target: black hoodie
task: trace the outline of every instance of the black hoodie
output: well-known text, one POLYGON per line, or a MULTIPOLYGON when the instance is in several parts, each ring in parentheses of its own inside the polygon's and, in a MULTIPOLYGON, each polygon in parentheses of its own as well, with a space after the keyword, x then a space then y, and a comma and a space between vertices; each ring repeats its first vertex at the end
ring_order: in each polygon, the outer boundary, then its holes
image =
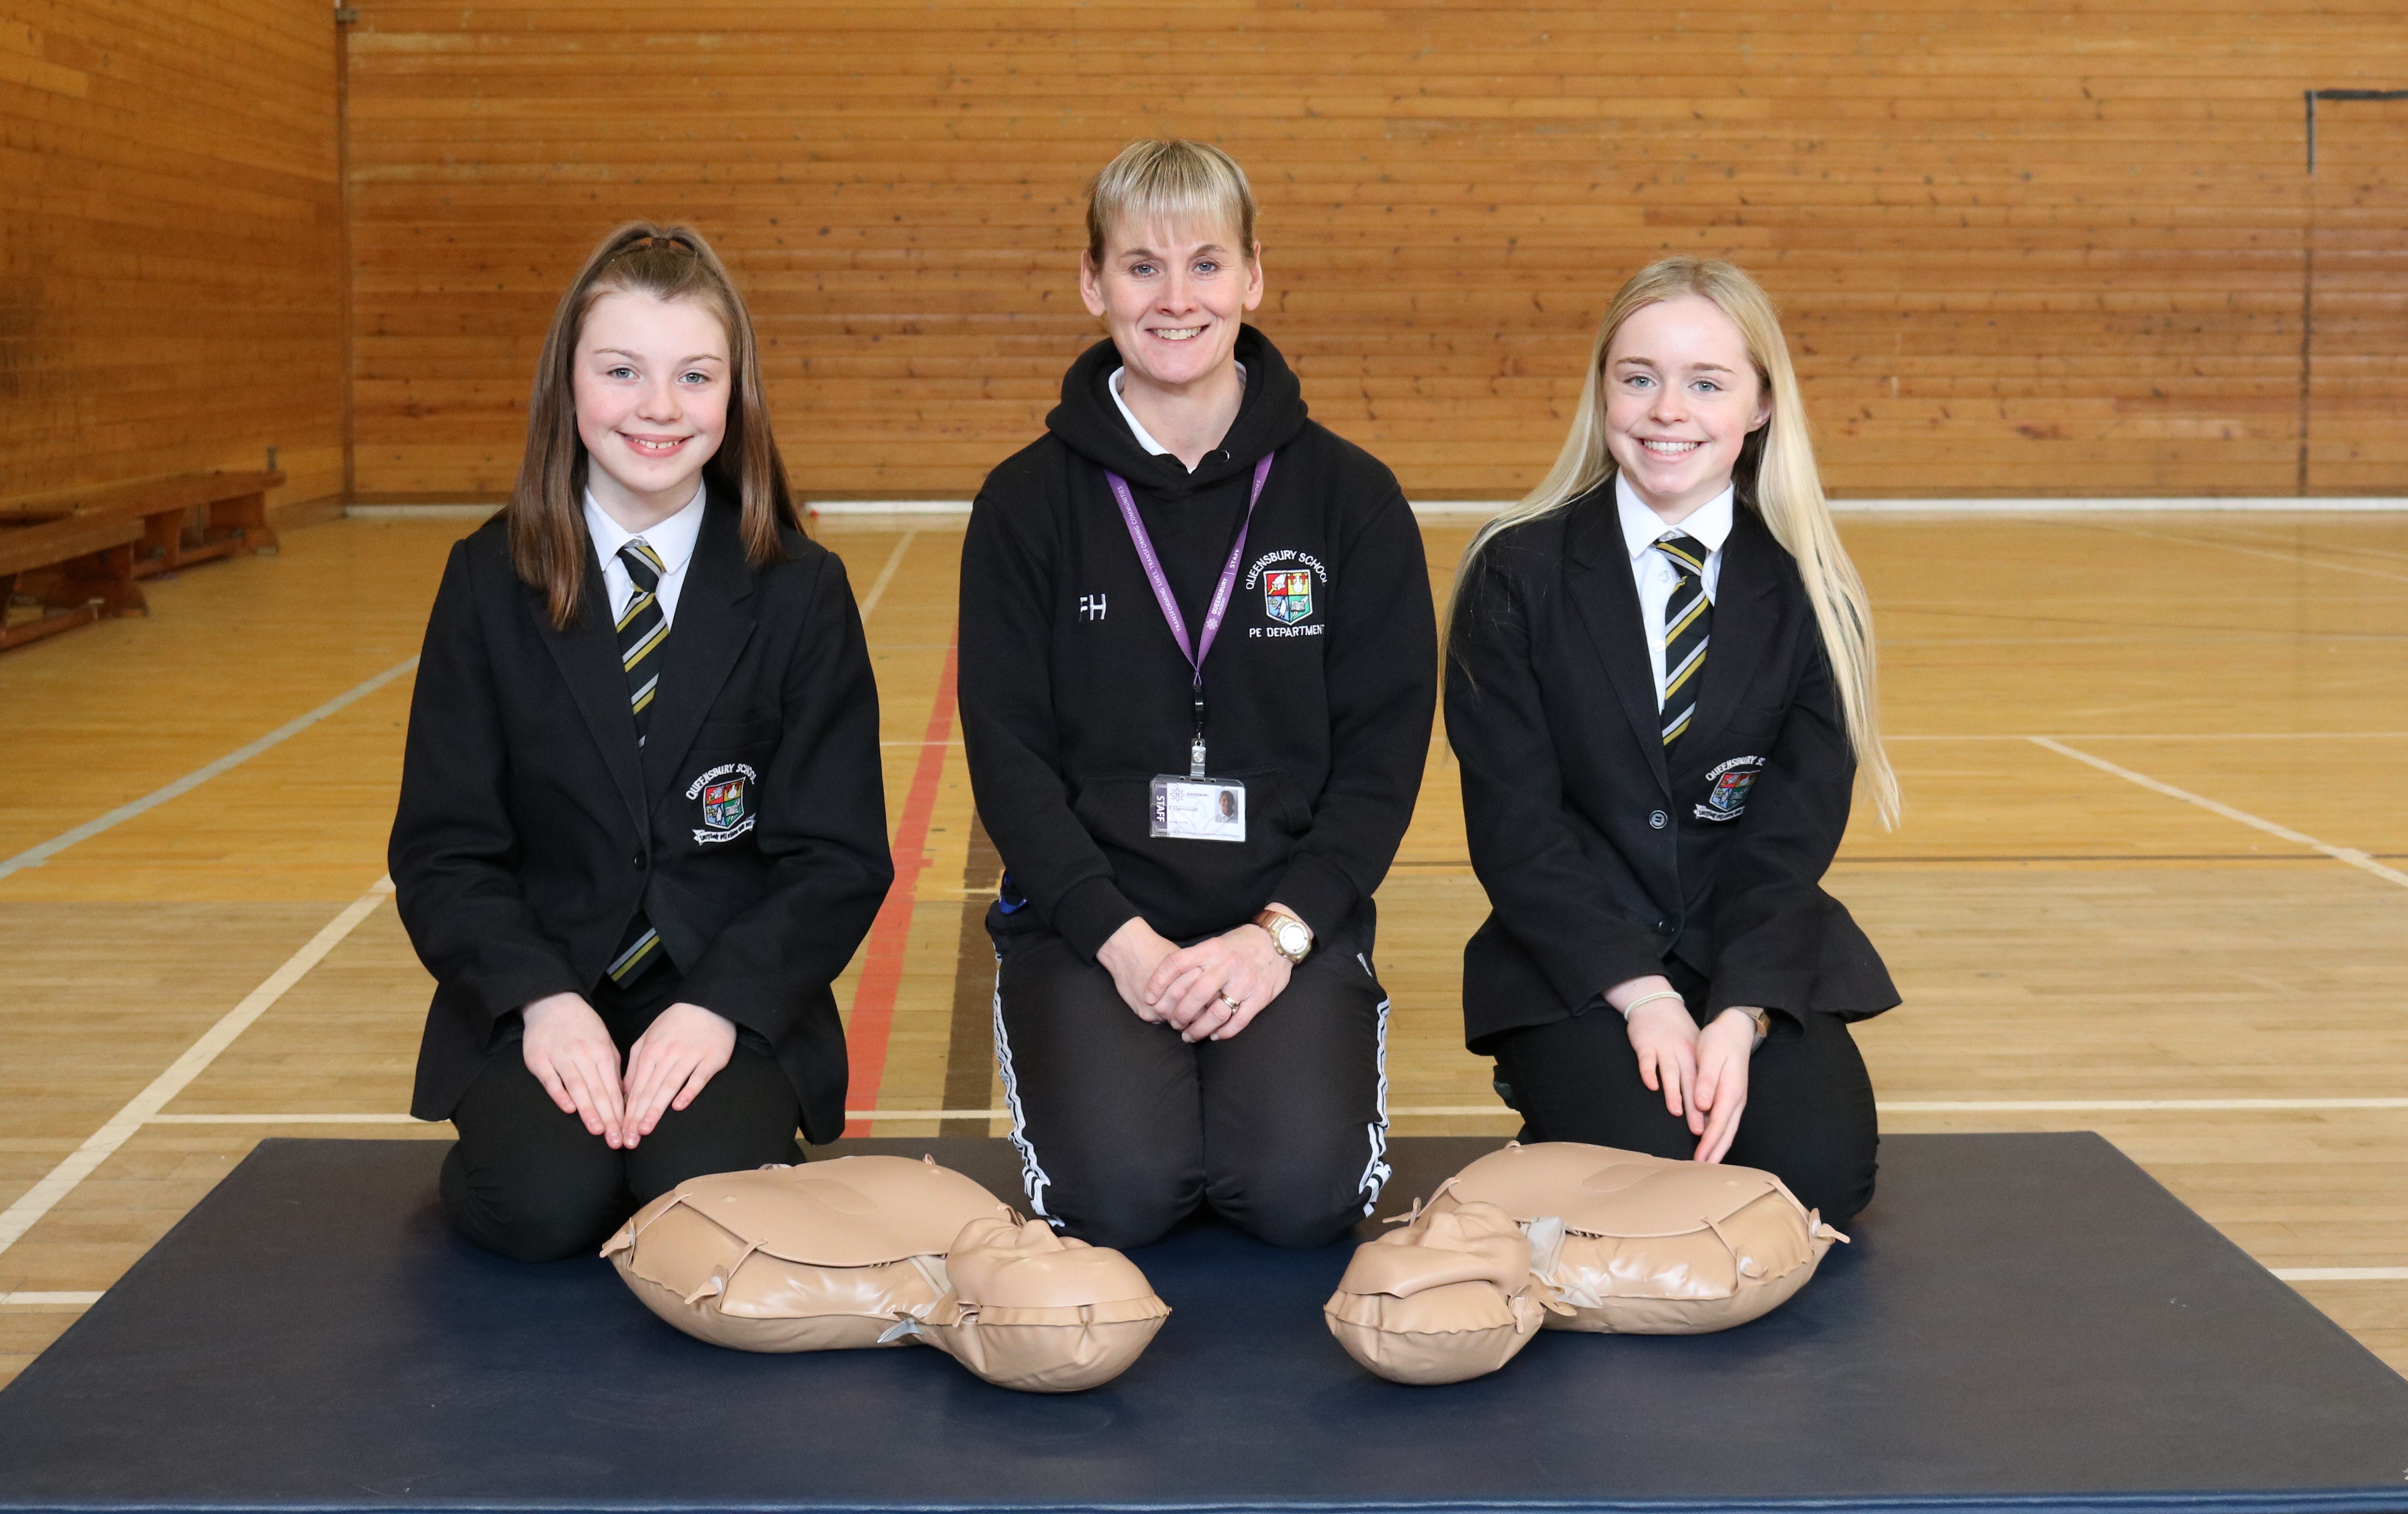
POLYGON ((1297 911, 1323 942, 1369 921, 1369 901, 1408 826, 1424 770, 1435 701, 1436 641, 1431 595, 1418 527, 1390 470, 1308 418, 1296 378, 1268 340, 1249 325, 1234 348, 1248 378, 1241 408, 1222 444, 1191 476, 1174 456, 1146 454, 1114 404, 1107 381, 1121 361, 1110 341, 1092 348, 1068 371, 1046 436, 993 470, 973 507, 961 568, 959 690, 968 759, 979 809, 1012 885, 989 923, 1007 934, 1033 916, 1089 958, 1133 915, 1177 941, 1232 928, 1275 899, 1297 911), (1192 673, 1164 619, 1105 478, 1108 468, 1125 477, 1195 639, 1244 513, 1254 464, 1277 452, 1247 538, 1230 607, 1204 668, 1210 775, 1245 780, 1249 826, 1243 844, 1148 836, 1151 779, 1188 772, 1192 673), (1309 593, 1292 577, 1273 604, 1266 574, 1310 572, 1309 593))

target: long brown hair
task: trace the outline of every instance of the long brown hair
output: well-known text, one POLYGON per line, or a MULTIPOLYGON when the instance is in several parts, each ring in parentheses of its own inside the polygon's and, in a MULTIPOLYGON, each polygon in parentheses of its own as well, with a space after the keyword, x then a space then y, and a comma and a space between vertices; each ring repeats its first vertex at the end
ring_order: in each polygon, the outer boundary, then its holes
POLYGON ((1653 263, 1623 284, 1597 333, 1573 421, 1554 466, 1535 490, 1481 528, 1466 549, 1454 593, 1459 601, 1480 551, 1501 531, 1564 507, 1612 479, 1616 470, 1606 441, 1603 368, 1613 337, 1631 316, 1654 304, 1694 293, 1709 300, 1735 323, 1744 339, 1759 382, 1771 399, 1771 416, 1742 446, 1732 475, 1736 499, 1754 509, 1776 540, 1796 560, 1830 664, 1854 755, 1885 825, 1894 827, 1901 809, 1899 788, 1880 736, 1874 643, 1870 605, 1861 578, 1838 536, 1816 468, 1800 393, 1773 300, 1751 277, 1727 262, 1676 255, 1653 263))
POLYGON ((756 568, 784 558, 781 528, 803 529, 769 422, 750 314, 723 265, 700 234, 688 226, 629 222, 613 231, 598 245, 561 299, 542 347, 530 400, 526 448, 506 516, 514 567, 523 581, 544 592, 550 619, 562 631, 575 625, 590 550, 582 511, 589 460, 577 428, 572 365, 583 321, 597 298, 609 293, 642 293, 661 300, 694 299, 718 317, 728 337, 733 384, 722 444, 702 470, 710 493, 741 504, 740 532, 748 562, 756 568))

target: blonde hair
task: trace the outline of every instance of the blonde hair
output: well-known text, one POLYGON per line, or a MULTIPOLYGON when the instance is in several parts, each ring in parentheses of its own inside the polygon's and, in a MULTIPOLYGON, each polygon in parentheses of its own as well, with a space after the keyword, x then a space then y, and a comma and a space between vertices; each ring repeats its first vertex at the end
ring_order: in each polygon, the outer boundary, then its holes
POLYGON ((1885 826, 1894 827, 1900 812, 1900 790, 1879 735, 1874 645, 1869 602, 1861 578, 1839 538, 1819 478, 1799 388, 1773 301, 1745 272, 1727 262, 1682 256, 1658 260, 1634 276, 1617 293, 1598 332, 1572 425, 1555 463, 1536 489, 1484 526, 1466 549, 1454 593, 1459 602, 1478 553, 1500 532, 1563 507, 1611 480, 1616 470, 1606 439, 1602 371, 1613 338, 1631 317, 1648 306, 1693 293, 1711 301, 1738 326, 1771 406, 1770 421, 1748 436, 1733 471, 1734 489, 1799 566, 1840 694, 1851 747, 1885 826))
POLYGON ((575 625, 591 550, 581 511, 589 460, 577 429, 572 369, 583 322, 596 301, 607 293, 641 293, 663 301, 692 299, 717 316, 728 339, 732 385, 723 442, 702 471, 711 497, 740 507, 739 527, 748 563, 758 569, 785 556, 780 530, 803 528, 769 421, 754 333, 745 305, 723 264, 699 233, 688 226, 629 221, 604 236, 562 297, 544 340, 532 390, 525 450, 505 517, 516 572, 524 582, 544 592, 549 619, 561 631, 575 625))
POLYGON ((1143 140, 1130 142, 1089 182, 1087 214, 1088 261, 1099 268, 1106 255, 1108 234, 1125 217, 1143 222, 1208 220, 1237 228, 1242 256, 1251 264, 1254 259, 1256 207, 1246 174, 1227 152, 1216 146, 1186 139, 1143 140))

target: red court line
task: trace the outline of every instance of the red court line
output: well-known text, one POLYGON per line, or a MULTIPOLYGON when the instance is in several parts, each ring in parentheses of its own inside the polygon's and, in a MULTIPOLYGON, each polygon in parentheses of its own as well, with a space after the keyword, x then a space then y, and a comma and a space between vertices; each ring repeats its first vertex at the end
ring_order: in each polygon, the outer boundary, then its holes
MULTIPOLYGON (((948 749, 956 700, 957 639, 947 652, 911 784, 892 846, 896 871, 893 884, 872 925, 846 1034, 853 1102, 874 1107, 883 1074, 895 1007, 914 911, 917 881, 925 865, 929 825, 948 749)), ((845 1126, 846 1136, 864 1136, 869 1134, 869 1121, 854 1120, 845 1126)))

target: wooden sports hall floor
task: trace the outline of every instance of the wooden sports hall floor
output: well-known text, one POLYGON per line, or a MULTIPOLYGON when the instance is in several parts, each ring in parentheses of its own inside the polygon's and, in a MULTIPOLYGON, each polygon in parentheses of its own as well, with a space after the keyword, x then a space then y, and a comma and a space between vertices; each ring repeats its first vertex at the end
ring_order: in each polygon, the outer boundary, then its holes
MULTIPOLYGON (((1859 821, 1831 879, 1894 966, 1907 1004, 1861 1031, 1890 1131, 2097 1129, 2272 1268, 2379 1275, 2294 1279, 2304 1293, 2396 1365, 2408 1365, 2408 516, 2145 516, 1847 520, 1880 614, 1888 724, 1910 809, 1894 835, 1859 821)), ((0 655, 0 1381, 18 1371, 264 1136, 445 1137, 402 1118, 427 984, 380 888, 415 649, 445 549, 467 521, 351 520, 288 534, 283 555, 215 564, 153 587, 150 619, 116 621, 0 655), (159 802, 60 848, 74 829, 198 774, 159 802)), ((987 961, 969 896, 995 865, 974 827, 948 684, 959 521, 886 518, 828 524, 864 603, 882 692, 890 807, 906 879, 839 993, 857 1053, 853 1102, 883 1135, 935 1133, 938 1120, 894 1112, 956 1108, 949 1133, 985 1130, 987 961)), ((1398 1004, 1389 1075, 1399 1133, 1510 1133, 1482 1064, 1458 1044, 1456 952, 1484 908, 1465 861, 1454 766, 1439 743, 1402 858, 1382 893, 1381 971, 1398 1004)), ((1425 530, 1440 593, 1468 527, 1433 520, 1425 530)))

